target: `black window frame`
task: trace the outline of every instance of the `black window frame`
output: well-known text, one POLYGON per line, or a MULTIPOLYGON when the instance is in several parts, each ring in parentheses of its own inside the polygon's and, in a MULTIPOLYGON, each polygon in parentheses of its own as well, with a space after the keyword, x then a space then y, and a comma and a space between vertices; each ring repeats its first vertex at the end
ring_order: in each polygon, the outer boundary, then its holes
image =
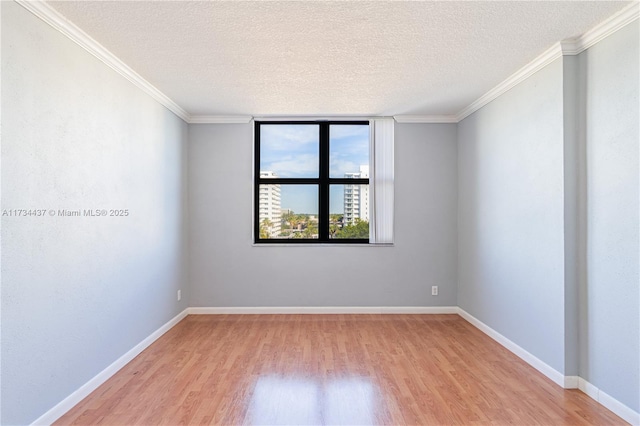
POLYGON ((310 120, 312 121, 255 121, 254 136, 254 144, 255 148, 254 155, 254 243, 261 244, 369 244, 369 238, 363 239, 330 238, 330 191, 331 185, 370 185, 369 178, 330 178, 330 125, 370 125, 369 121, 310 120), (297 239, 278 238, 260 239, 259 209, 259 198, 260 186, 269 184, 292 185, 316 185, 318 189, 318 239, 303 238, 297 239), (260 128, 266 125, 317 125, 319 134, 319 176, 315 178, 260 178, 260 128))

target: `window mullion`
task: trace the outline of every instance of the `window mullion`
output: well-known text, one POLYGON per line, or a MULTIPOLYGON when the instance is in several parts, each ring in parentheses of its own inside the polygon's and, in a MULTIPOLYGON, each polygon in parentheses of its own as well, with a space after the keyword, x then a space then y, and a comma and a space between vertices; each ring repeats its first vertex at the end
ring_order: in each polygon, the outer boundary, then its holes
POLYGON ((329 123, 322 123, 319 127, 320 152, 319 157, 320 162, 319 169, 319 176, 320 180, 319 189, 319 201, 318 236, 320 241, 328 241, 329 233, 329 187, 328 183, 329 179, 329 123))

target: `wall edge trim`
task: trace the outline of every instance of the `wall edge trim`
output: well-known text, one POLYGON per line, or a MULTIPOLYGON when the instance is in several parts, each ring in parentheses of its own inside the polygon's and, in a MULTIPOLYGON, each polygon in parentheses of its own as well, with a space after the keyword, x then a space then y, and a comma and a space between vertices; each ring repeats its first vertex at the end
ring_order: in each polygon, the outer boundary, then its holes
POLYGON ((638 19, 640 15, 640 2, 635 1, 578 37, 559 41, 517 71, 456 114, 457 123, 497 98, 555 60, 565 55, 577 55, 619 30, 638 19))
POLYGON ((562 44, 559 41, 552 46, 489 91, 460 111, 456 116, 458 122, 472 114, 499 97, 557 59, 563 56, 562 44))
POLYGON ((116 56, 90 36, 44 1, 42 0, 14 0, 20 5, 30 12, 74 42, 139 88, 184 121, 188 123, 190 118, 189 114, 175 102, 141 76, 116 56))
POLYGON ((34 421, 31 425, 49 425, 56 421, 153 343, 187 316, 193 315, 240 314, 457 314, 498 343, 530 365, 558 385, 566 389, 578 389, 612 412, 633 425, 640 425, 640 414, 599 389, 579 376, 565 376, 476 318, 458 306, 410 307, 398 307, 188 307, 155 331, 75 391, 34 421))
MULTIPOLYGON (((559 41, 496 86, 454 115, 397 115, 393 118, 399 123, 457 123, 477 111, 556 59, 564 55, 577 55, 615 32, 638 19, 640 10, 640 2, 634 1, 623 9, 580 36, 574 39, 559 41)), ((189 124, 212 124, 247 123, 253 118, 250 116, 220 116, 210 115, 192 116, 179 105, 137 73, 107 49, 49 5, 43 0, 14 0, 20 5, 63 34, 117 72, 189 124)))
POLYGON ((565 388, 565 383, 569 385, 573 384, 571 379, 568 380, 564 375, 509 339, 470 314, 461 308, 457 308, 460 316, 501 345, 520 358, 548 378, 561 387, 565 388))
POLYGON ((50 425, 60 418, 92 392, 109 379, 138 355, 188 315, 188 308, 171 319, 100 372, 34 421, 31 425, 50 425))
POLYGON ((633 425, 640 425, 640 414, 611 396, 601 390, 581 377, 578 377, 578 389, 627 422, 633 425))
POLYGON ((245 124, 249 122, 254 119, 252 116, 242 116, 220 115, 194 115, 189 118, 187 122, 190 124, 245 124))
POLYGON ((564 382, 562 387, 565 389, 578 389, 579 376, 564 376, 564 382))
POLYGON ((396 115, 392 117, 398 123, 431 123, 435 124, 450 123, 456 123, 459 121, 456 115, 396 115))
POLYGON ((565 389, 578 389, 612 412, 626 421, 633 425, 640 425, 640 414, 619 401, 613 397, 605 393, 579 376, 565 376, 524 349, 493 329, 474 317, 463 309, 458 306, 458 312, 460 316, 501 345, 527 363, 554 382, 565 389))
POLYGON ((631 3, 627 6, 604 21, 600 23, 575 40, 576 50, 576 55, 587 49, 621 29, 636 20, 640 17, 640 3, 636 0, 631 3))
POLYGON ((255 314, 457 314, 458 308, 454 306, 412 307, 405 307, 402 306, 398 307, 192 307, 188 308, 189 315, 255 314))

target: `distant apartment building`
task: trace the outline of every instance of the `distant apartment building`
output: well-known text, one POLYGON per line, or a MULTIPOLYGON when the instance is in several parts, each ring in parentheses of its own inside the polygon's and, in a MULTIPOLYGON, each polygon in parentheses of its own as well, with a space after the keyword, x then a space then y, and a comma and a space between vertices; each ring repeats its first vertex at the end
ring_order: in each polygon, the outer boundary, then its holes
MULTIPOLYGON (((364 221, 369 221, 369 185, 354 185, 344 184, 344 224, 353 224, 358 218, 364 221)), ((369 178, 369 165, 361 165, 359 168, 359 172, 349 173, 345 173, 345 178, 359 179, 360 178, 369 178)))
MULTIPOLYGON (((261 225, 266 218, 272 224, 268 229, 270 237, 275 237, 280 235, 281 229, 281 216, 282 212, 281 207, 281 189, 279 184, 271 184, 267 185, 260 185, 259 196, 259 221, 261 225)), ((260 178, 277 178, 278 176, 273 171, 260 171, 260 178)))

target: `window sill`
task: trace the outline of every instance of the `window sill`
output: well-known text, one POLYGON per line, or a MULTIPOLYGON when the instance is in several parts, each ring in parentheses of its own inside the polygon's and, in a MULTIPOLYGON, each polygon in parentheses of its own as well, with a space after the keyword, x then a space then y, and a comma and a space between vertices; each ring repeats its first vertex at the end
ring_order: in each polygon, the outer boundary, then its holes
POLYGON ((355 243, 351 244, 345 243, 347 244, 316 243, 251 243, 252 247, 329 247, 333 248, 344 247, 358 247, 365 248, 374 247, 379 248, 384 247, 388 248, 390 247, 394 247, 394 243, 377 244, 373 244, 367 243, 361 244, 355 243))

